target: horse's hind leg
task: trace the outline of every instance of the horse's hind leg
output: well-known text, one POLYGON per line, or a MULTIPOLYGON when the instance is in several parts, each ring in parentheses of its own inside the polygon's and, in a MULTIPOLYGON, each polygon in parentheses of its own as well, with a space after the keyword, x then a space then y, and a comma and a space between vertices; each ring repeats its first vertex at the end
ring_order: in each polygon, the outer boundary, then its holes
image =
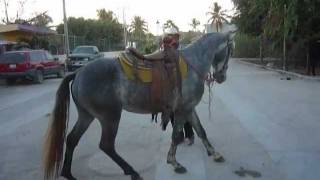
POLYGON ((116 151, 115 148, 115 140, 117 133, 121 115, 121 109, 119 110, 115 110, 110 113, 108 113, 101 118, 99 118, 102 128, 102 134, 99 146, 101 150, 105 152, 109 157, 121 167, 124 172, 125 175, 131 175, 131 179, 134 180, 142 180, 142 179, 138 173, 121 157, 119 155, 116 151))
POLYGON ((71 169, 72 159, 74 150, 78 143, 81 137, 88 128, 92 121, 93 121, 94 117, 85 111, 79 108, 78 109, 78 120, 72 130, 67 137, 66 144, 66 149, 64 162, 62 170, 61 175, 62 176, 70 180, 74 180, 76 179, 72 176, 71 169))
POLYGON ((208 140, 207 137, 206 133, 200 122, 199 118, 195 110, 194 109, 190 115, 188 115, 188 121, 191 122, 191 123, 197 134, 202 141, 206 149, 209 156, 213 156, 214 161, 219 162, 224 162, 224 159, 222 155, 219 154, 221 153, 216 152, 214 148, 208 140))

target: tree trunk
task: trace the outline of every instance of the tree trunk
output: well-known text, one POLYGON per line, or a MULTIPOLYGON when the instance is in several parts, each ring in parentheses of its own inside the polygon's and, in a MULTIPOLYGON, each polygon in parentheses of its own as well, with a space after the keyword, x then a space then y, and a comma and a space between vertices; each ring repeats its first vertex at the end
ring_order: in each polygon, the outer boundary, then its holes
POLYGON ((283 69, 285 72, 288 68, 287 67, 286 47, 286 35, 285 31, 286 23, 286 17, 287 11, 286 13, 287 9, 286 4, 284 6, 284 15, 283 26, 284 30, 283 35, 283 69))
POLYGON ((306 56, 307 60, 306 67, 306 71, 307 75, 310 75, 310 59, 309 48, 310 48, 308 45, 307 50, 306 56))

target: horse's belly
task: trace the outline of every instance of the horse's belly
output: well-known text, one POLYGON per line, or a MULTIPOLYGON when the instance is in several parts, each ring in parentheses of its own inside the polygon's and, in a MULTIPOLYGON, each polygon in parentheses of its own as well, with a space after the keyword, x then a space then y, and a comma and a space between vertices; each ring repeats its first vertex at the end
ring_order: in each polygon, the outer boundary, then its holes
POLYGON ((143 108, 136 107, 130 106, 126 106, 128 107, 124 107, 123 109, 129 112, 143 114, 151 114, 152 112, 153 111, 143 108))
POLYGON ((122 105, 123 109, 130 112, 137 113, 147 114, 148 113, 152 113, 151 102, 150 86, 146 84, 142 84, 130 82, 126 81, 128 82, 123 83, 123 85, 121 88, 122 94, 121 92, 122 105))
POLYGON ((149 114, 150 113, 162 112, 164 110, 165 106, 170 108, 174 110, 177 104, 178 91, 176 90, 163 96, 154 96, 151 91, 150 86, 151 85, 145 85, 143 86, 132 88, 126 88, 123 93, 124 93, 122 101, 122 106, 124 110, 135 113, 149 114))

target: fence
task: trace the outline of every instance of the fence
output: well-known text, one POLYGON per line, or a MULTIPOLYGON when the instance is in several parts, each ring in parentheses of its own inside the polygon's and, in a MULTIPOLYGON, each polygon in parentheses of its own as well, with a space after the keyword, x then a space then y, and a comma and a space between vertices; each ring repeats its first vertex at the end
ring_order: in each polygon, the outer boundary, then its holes
MULTIPOLYGON (((304 73, 307 69, 308 65, 307 56, 307 51, 306 44, 302 41, 298 41, 296 42, 287 42, 287 53, 286 68, 289 70, 296 71, 304 73)), ((233 56, 237 58, 260 58, 260 42, 261 42, 259 37, 250 36, 245 34, 237 34, 235 38, 235 47, 234 51, 233 56)), ((283 68, 283 45, 277 46, 274 45, 273 41, 266 39, 262 40, 262 53, 264 58, 262 62, 257 62, 265 65, 271 62, 275 68, 283 68)))
MULTIPOLYGON (((116 51, 124 49, 124 43, 121 42, 117 43, 111 43, 107 38, 99 39, 91 41, 87 40, 84 36, 79 36, 69 35, 69 49, 72 51, 75 47, 83 45, 91 45, 96 46, 98 47, 100 51, 116 51)), ((65 54, 65 50, 64 45, 65 36, 62 34, 56 34, 58 35, 53 35, 49 37, 47 37, 49 44, 48 48, 51 53, 54 54, 65 54)))

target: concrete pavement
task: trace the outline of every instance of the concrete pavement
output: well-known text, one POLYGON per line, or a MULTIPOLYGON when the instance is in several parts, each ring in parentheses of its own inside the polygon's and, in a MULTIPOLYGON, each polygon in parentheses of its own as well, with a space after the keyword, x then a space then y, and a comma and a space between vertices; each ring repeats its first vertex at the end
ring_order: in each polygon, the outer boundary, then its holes
MULTIPOLYGON (((320 146, 318 142, 320 123, 320 114, 319 110, 320 100, 319 94, 320 90, 320 84, 318 81, 306 80, 295 78, 289 81, 283 80, 283 75, 270 71, 241 64, 231 60, 229 77, 227 81, 220 86, 216 86, 216 99, 220 99, 229 112, 238 120, 239 127, 243 127, 244 132, 247 132, 266 155, 270 158, 272 165, 270 168, 279 171, 283 175, 282 179, 296 180, 300 179, 317 180, 320 176, 319 155, 320 146)), ((243 138, 236 141, 239 147, 243 147, 243 138)), ((253 161, 242 159, 245 163, 249 164, 253 161)), ((244 152, 248 152, 256 148, 251 148, 244 152)))
MULTIPOLYGON (((261 173, 260 180, 317 180, 320 176, 320 146, 318 142, 320 124, 318 108, 320 104, 319 91, 320 93, 320 82, 296 79, 290 81, 282 80, 280 74, 231 61, 227 80, 224 84, 214 86, 213 95, 212 120, 208 116, 208 93, 206 92, 201 103, 197 108, 202 123, 207 132, 208 137, 216 149, 225 156, 227 162, 220 164, 215 162, 207 156, 200 139, 196 138, 195 143, 192 147, 183 144, 178 147, 177 159, 188 169, 188 173, 183 175, 175 174, 170 166, 166 164, 166 154, 170 146, 171 127, 166 132, 162 132, 159 124, 151 124, 149 115, 140 115, 123 112, 118 134, 116 147, 120 154, 147 180, 218 180, 255 179, 251 176, 240 177, 233 172, 242 168, 261 173)), ((47 114, 51 111, 53 103, 55 91, 60 81, 59 79, 51 79, 46 81, 41 85, 28 85, 22 84, 11 86, 0 85, 0 179, 27 180, 42 179, 41 166, 41 147, 48 120, 47 114)), ((104 154, 98 148, 101 132, 99 124, 96 120, 82 138, 75 152, 72 169, 75 177, 79 179, 110 180, 124 180, 130 178, 123 175, 122 170, 104 154)), ((71 108, 70 127, 76 122, 76 111, 73 104, 71 108)))

